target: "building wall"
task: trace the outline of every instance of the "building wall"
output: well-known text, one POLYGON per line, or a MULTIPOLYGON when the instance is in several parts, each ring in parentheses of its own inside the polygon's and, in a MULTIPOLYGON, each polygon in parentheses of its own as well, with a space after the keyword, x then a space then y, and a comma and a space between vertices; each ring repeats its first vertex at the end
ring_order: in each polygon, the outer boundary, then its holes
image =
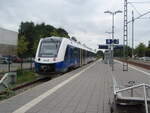
POLYGON ((3 55, 12 55, 16 54, 17 43, 18 39, 18 33, 14 31, 9 30, 1 28, 0 29, 0 54, 3 55))
POLYGON ((4 44, 0 44, 0 55, 16 55, 17 53, 17 46, 15 45, 10 45, 4 44))

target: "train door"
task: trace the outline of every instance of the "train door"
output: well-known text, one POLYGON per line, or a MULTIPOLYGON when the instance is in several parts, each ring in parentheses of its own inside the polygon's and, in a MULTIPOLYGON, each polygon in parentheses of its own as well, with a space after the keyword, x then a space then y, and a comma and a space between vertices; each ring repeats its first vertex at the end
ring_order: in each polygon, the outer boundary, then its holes
POLYGON ((84 49, 83 52, 83 59, 82 57, 83 61, 83 66, 85 63, 85 56, 86 54, 84 49))
POLYGON ((80 49, 80 66, 84 65, 83 64, 83 51, 84 50, 80 49))
POLYGON ((64 60, 67 66, 68 63, 69 65, 70 59, 69 50, 69 46, 68 45, 66 51, 65 56, 65 60, 64 60))

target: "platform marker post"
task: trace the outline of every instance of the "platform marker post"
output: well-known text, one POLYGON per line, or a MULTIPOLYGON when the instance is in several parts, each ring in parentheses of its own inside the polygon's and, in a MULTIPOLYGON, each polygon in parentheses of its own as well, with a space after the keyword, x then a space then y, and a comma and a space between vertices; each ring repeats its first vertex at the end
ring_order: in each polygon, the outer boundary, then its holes
POLYGON ((145 84, 143 84, 144 94, 145 106, 145 112, 148 113, 148 109, 147 98, 146 92, 146 88, 145 84))

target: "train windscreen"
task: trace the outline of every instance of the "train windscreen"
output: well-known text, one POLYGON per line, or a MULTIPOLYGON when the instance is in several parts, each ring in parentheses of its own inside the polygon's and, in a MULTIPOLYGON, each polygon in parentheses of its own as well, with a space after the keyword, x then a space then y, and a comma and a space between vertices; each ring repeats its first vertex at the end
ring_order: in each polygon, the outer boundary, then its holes
POLYGON ((60 44, 60 41, 43 41, 41 44, 39 53, 39 57, 56 57, 57 55, 60 44))

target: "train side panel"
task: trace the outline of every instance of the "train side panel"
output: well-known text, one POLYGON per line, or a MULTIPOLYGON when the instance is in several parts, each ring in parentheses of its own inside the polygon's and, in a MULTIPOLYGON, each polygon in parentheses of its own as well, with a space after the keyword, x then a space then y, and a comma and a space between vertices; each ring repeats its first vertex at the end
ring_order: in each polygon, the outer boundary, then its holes
MULTIPOLYGON (((69 69, 71 68, 75 68, 86 64, 92 61, 93 56, 91 55, 94 54, 91 50, 80 44, 76 42, 74 42, 69 39, 62 38, 60 39, 57 37, 50 37, 40 40, 40 42, 37 51, 35 61, 35 68, 36 72, 44 75, 47 74, 54 73, 65 72, 69 69), (61 40, 61 43, 59 45, 59 49, 57 50, 58 52, 53 51, 56 53, 58 53, 52 57, 44 56, 39 56, 39 53, 41 49, 41 42, 47 43, 42 45, 46 46, 44 47, 49 46, 53 46, 55 48, 54 44, 57 46, 57 43, 60 42, 61 40), (53 45, 52 42, 54 42, 54 43, 53 45), (46 44, 49 43, 50 45, 46 44)), ((50 51, 46 47, 47 51, 44 52, 50 51)))

